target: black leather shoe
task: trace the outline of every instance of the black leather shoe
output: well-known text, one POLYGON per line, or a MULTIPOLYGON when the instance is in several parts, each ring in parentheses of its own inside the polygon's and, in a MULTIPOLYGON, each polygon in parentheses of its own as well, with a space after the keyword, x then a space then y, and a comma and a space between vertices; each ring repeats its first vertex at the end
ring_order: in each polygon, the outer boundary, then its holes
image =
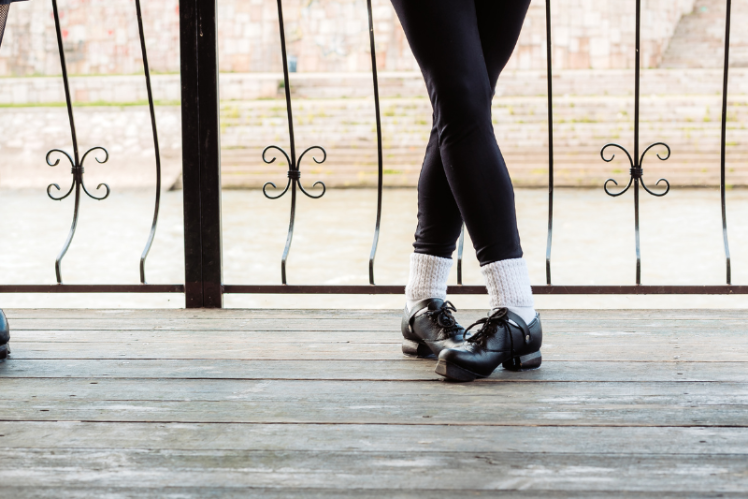
POLYGON ((474 326, 482 324, 482 328, 477 333, 468 336, 467 331, 465 340, 459 347, 442 350, 438 357, 436 373, 451 380, 460 381, 472 381, 476 378, 489 376, 501 363, 505 369, 517 371, 539 368, 542 361, 540 350, 542 342, 542 328, 538 314, 528 326, 519 316, 504 308, 493 311, 488 317, 479 320, 468 328, 468 332, 474 326))
POLYGON ((6 358, 10 353, 10 348, 9 343, 10 337, 10 333, 7 319, 3 311, 0 308, 0 359, 6 358))
POLYGON ((417 302, 410 311, 405 308, 401 326, 404 339, 402 345, 402 350, 405 355, 422 358, 435 358, 443 348, 458 348, 462 343, 465 329, 458 324, 453 314, 457 310, 451 302, 438 299, 428 299, 417 302))

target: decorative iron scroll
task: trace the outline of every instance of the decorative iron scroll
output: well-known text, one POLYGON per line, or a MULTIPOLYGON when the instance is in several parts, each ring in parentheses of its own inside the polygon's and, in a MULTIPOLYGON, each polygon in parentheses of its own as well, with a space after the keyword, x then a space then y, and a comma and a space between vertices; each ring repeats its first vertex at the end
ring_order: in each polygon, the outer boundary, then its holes
POLYGON ((267 160, 266 155, 267 151, 271 149, 277 150, 285 157, 289 169, 287 174, 288 180, 285 189, 279 194, 274 196, 267 193, 267 186, 278 189, 274 182, 266 182, 263 187, 263 194, 269 199, 278 199, 284 196, 290 189, 291 193, 291 205, 289 227, 281 264, 282 284, 287 284, 286 264, 293 237, 295 221, 296 205, 296 186, 307 196, 313 199, 318 199, 325 195, 326 185, 320 181, 314 182, 313 187, 322 186, 322 192, 317 195, 310 194, 303 186, 300 181, 301 177, 300 164, 305 154, 315 149, 321 151, 323 155, 321 161, 312 155, 313 160, 320 165, 326 160, 327 154, 321 146, 312 146, 303 151, 300 156, 296 158, 295 140, 293 124, 293 118, 289 79, 287 53, 282 8, 282 0, 277 0, 278 11, 285 94, 287 110, 290 145, 290 155, 281 148, 275 145, 268 146, 263 150, 262 157, 263 161, 269 164, 275 161, 277 157, 267 160))
POLYGON ((664 179, 659 179, 655 185, 665 182, 666 188, 662 193, 656 193, 649 189, 644 182, 642 164, 645 156, 649 150, 656 146, 664 146, 668 152, 666 156, 656 155, 661 160, 666 160, 670 157, 671 151, 669 146, 661 141, 650 145, 639 156, 639 131, 640 119, 639 115, 640 103, 640 39, 641 17, 641 0, 636 1, 636 46, 635 69, 635 107, 634 130, 634 157, 622 146, 615 143, 608 143, 602 147, 600 154, 604 162, 612 162, 616 154, 612 154, 608 159, 605 155, 606 149, 610 147, 618 148, 625 153, 629 160, 630 166, 630 176, 629 181, 625 188, 616 193, 609 190, 607 185, 611 182, 617 186, 617 181, 611 178, 604 183, 604 192, 613 197, 617 197, 627 192, 633 183, 634 189, 635 228, 636 272, 636 284, 641 285, 641 262, 640 239, 639 208, 639 184, 648 193, 657 197, 665 196, 670 191, 670 183, 664 179))
POLYGON ((88 154, 94 151, 104 151, 104 159, 94 156, 97 162, 103 164, 109 159, 109 153, 102 147, 96 147, 89 149, 80 159, 78 143, 75 125, 67 70, 58 11, 57 0, 52 0, 54 18, 59 52, 69 121, 73 146, 73 156, 60 149, 51 149, 46 156, 47 165, 54 167, 60 163, 59 157, 54 163, 50 162, 51 154, 56 153, 61 154, 69 160, 72 168, 73 181, 70 188, 64 195, 57 197, 50 192, 53 186, 60 192, 60 186, 54 183, 47 186, 47 194, 52 200, 60 201, 68 197, 71 193, 75 193, 73 220, 68 235, 62 248, 55 261, 55 268, 57 283, 62 285, 61 264, 63 259, 71 244, 76 231, 80 208, 81 188, 90 198, 101 201, 107 198, 111 192, 108 184, 100 183, 95 190, 105 187, 106 191, 102 196, 93 195, 87 190, 83 178, 84 170, 83 165, 88 154))

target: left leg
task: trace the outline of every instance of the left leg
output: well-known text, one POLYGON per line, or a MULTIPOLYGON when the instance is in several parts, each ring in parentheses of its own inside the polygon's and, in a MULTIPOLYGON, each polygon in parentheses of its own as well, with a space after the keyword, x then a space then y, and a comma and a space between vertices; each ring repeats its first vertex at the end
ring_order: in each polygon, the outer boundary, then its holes
MULTIPOLYGON (((448 348, 441 351, 436 372, 450 379, 465 381, 490 375, 500 363, 507 369, 518 370, 537 368, 541 363, 542 329, 539 318, 535 311, 527 266, 522 256, 522 252, 501 254, 495 250, 483 253, 476 247, 489 294, 492 309, 488 317, 477 321, 483 328, 469 337, 458 349, 448 348)), ((530 0, 475 0, 481 43, 493 96, 499 75, 509 59, 517 41, 530 0)), ((517 248, 520 244, 515 221, 496 217, 493 221, 497 229, 503 229, 504 234, 511 234, 511 228, 517 235, 517 248)), ((511 199, 505 198, 505 207, 508 213, 514 214, 513 190, 506 176, 511 199)), ((512 237, 507 237, 503 248, 511 247, 512 237)))
MULTIPOLYGON (((475 0, 479 34, 493 95, 500 75, 515 48, 531 0, 475 0)), ((521 253, 502 258, 497 253, 480 260, 481 268, 489 293, 492 309, 506 307, 519 315, 529 324, 535 317, 535 314, 527 267, 521 253)), ((511 209, 514 212, 514 200, 512 192, 511 209)), ((516 230, 516 218, 512 227, 516 230)))

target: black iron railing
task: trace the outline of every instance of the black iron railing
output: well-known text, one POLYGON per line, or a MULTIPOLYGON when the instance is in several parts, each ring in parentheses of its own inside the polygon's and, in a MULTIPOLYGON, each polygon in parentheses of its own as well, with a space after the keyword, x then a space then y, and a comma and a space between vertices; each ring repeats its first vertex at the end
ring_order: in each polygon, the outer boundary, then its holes
MULTIPOLYGON (((98 196, 89 192, 83 180, 85 159, 91 153, 98 163, 105 163, 109 156, 103 146, 90 149, 80 159, 56 0, 52 0, 73 148, 73 156, 61 149, 53 149, 47 156, 49 166, 56 166, 60 161, 51 162, 51 154, 62 154, 72 165, 73 182, 66 194, 55 197, 50 189, 61 189, 56 183, 49 186, 48 196, 61 201, 74 193, 74 213, 70 232, 55 263, 58 285, 0 285, 0 293, 185 293, 186 307, 221 307, 223 295, 229 293, 298 294, 403 294, 404 286, 375 285, 375 261, 380 233, 383 196, 383 152, 375 37, 371 0, 366 1, 370 42, 378 156, 377 211, 372 245, 368 263, 369 285, 289 285, 286 267, 295 228, 297 189, 311 198, 321 198, 327 189, 322 182, 315 182, 311 188, 320 187, 318 193, 311 193, 302 185, 301 162, 308 153, 316 163, 323 163, 328 155, 321 145, 308 147, 297 158, 282 1, 277 0, 290 152, 272 144, 263 149, 262 158, 267 164, 276 161, 278 156, 268 157, 270 151, 280 152, 288 166, 286 187, 277 194, 268 193, 268 187, 278 188, 274 182, 267 182, 263 188, 266 198, 277 199, 291 192, 290 219, 286 242, 281 258, 282 285, 223 284, 222 270, 220 156, 216 0, 180 0, 180 25, 184 215, 185 237, 185 284, 147 284, 145 276, 146 259, 156 234, 160 201, 161 173, 158 137, 140 3, 135 2, 156 157, 156 192, 153 222, 140 261, 140 284, 110 285, 66 285, 62 281, 61 263, 73 240, 78 219, 81 190, 94 199, 105 200, 111 189, 105 184, 98 185, 106 191, 98 196)), ((564 285, 552 284, 552 261, 554 182, 554 165, 551 4, 546 0, 546 8, 549 168, 548 191, 548 222, 546 256, 546 285, 532 286, 535 294, 748 294, 748 286, 731 285, 731 263, 727 229, 725 187, 726 138, 731 2, 727 0, 722 111, 720 181, 723 238, 726 263, 726 283, 722 285, 642 285, 639 222, 639 187, 657 197, 665 196, 671 187, 666 179, 660 179, 655 184, 666 184, 661 192, 652 191, 644 182, 643 162, 647 152, 656 147, 663 150, 656 155, 661 161, 670 157, 670 147, 660 141, 650 145, 639 155, 641 0, 636 0, 635 106, 633 155, 622 145, 613 142, 603 145, 600 153, 603 161, 610 162, 615 157, 610 149, 620 149, 630 162, 629 181, 617 192, 610 191, 607 184, 619 185, 615 179, 608 179, 602 187, 609 196, 621 196, 633 186, 635 219, 636 285, 564 285)), ((462 285, 464 228, 458 244, 457 267, 458 285, 448 287, 451 294, 485 294, 485 286, 462 285)))

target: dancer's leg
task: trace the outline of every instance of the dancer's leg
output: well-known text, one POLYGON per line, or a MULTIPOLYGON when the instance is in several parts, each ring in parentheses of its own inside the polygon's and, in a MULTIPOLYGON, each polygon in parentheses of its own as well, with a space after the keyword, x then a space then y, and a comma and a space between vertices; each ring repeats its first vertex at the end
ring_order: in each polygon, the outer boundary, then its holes
MULTIPOLYGON (((442 162, 438 142, 438 131, 435 117, 419 179, 418 192, 418 226, 415 236, 414 248, 416 253, 438 256, 444 258, 450 258, 455 249, 463 220, 449 186, 442 162)), ((493 96, 499 75, 510 58, 520 33, 530 0, 476 0, 476 9, 479 33, 487 72, 493 96)))
POLYGON ((419 183, 419 223, 415 246, 417 253, 445 258, 451 255, 460 229, 455 204, 464 219, 486 276, 492 307, 507 306, 529 320, 534 316, 529 281, 517 231, 513 191, 507 170, 494 136, 490 107, 497 79, 510 57, 519 35, 529 2, 525 0, 517 2, 482 0, 457 4, 448 0, 430 0, 427 6, 416 0, 392 0, 423 73, 434 110, 434 127, 419 183), (434 141, 439 146, 439 156, 433 155, 434 141))
MULTIPOLYGON (((479 31, 488 74, 494 88, 501 72, 510 58, 520 34, 523 22, 529 6, 529 0, 475 0, 479 31)), ((535 317, 535 312, 527 265, 523 258, 512 258, 483 264, 481 268, 489 293, 490 305, 492 309, 505 307, 518 314, 525 322, 530 323, 535 317)))
POLYGON ((513 190, 507 170, 494 136, 490 108, 493 90, 483 53, 474 1, 456 2, 452 0, 392 0, 425 79, 434 111, 440 156, 450 189, 474 243, 479 261, 483 264, 523 256, 516 225, 513 190))
POLYGON ((442 164, 438 144, 438 134, 434 126, 431 133, 419 179, 418 190, 418 226, 416 231, 414 245, 415 251, 411 258, 408 283, 406 289, 407 312, 411 311, 416 303, 428 299, 446 300, 447 280, 453 263, 452 256, 462 225, 462 217, 450 189, 442 164))
POLYGON ((492 85, 492 90, 496 87, 498 78, 509 60, 514 50, 522 28, 530 2, 530 0, 475 0, 479 33, 488 75, 492 85))

